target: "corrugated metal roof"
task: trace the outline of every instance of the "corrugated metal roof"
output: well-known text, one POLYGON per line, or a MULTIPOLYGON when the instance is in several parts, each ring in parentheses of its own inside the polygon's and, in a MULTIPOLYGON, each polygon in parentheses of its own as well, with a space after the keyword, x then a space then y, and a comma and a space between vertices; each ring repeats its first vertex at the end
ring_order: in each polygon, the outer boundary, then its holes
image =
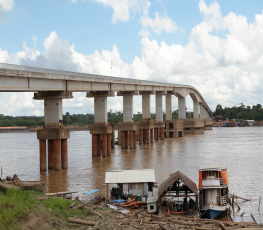
POLYGON ((155 176, 154 169, 139 169, 137 170, 132 170, 112 171, 107 171, 105 177, 105 183, 138 183, 151 182, 155 182, 155 176))
POLYGON ((198 169, 200 171, 216 171, 225 170, 228 168, 225 166, 203 166, 198 169))

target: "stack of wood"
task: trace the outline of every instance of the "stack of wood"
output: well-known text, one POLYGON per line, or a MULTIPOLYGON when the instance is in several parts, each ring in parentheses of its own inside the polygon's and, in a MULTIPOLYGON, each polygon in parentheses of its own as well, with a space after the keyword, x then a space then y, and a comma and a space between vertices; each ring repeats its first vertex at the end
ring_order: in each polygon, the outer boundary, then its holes
MULTIPOLYGON (((163 230, 178 229, 176 230, 185 229, 183 230, 190 229, 202 230, 213 229, 224 230, 229 229, 252 228, 262 228, 262 226, 258 226, 256 222, 241 222, 223 221, 206 219, 190 218, 186 217, 166 216, 162 216, 152 215, 147 213, 142 210, 137 210, 132 214, 124 214, 117 211, 112 210, 112 214, 108 217, 103 217, 98 209, 103 208, 103 206, 98 206, 88 205, 90 209, 90 212, 92 212, 98 216, 98 221, 96 222, 85 220, 70 218, 68 218, 68 221, 74 223, 85 224, 91 226, 87 229, 131 229, 165 229, 163 230)), ((74 208, 72 204, 70 208, 74 208)))

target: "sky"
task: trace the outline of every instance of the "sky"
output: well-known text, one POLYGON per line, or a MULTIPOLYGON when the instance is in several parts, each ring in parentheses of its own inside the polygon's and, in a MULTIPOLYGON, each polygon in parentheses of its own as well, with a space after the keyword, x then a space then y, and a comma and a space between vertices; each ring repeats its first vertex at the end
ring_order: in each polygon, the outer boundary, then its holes
MULTIPOLYGON (((14 64, 113 76, 118 77, 158 81, 167 83, 191 85, 198 89, 212 111, 218 104, 229 107, 238 106, 241 102, 246 105, 263 104, 263 7, 263 0, 233 0, 229 1, 193 0, 72 0, 41 1, 20 0, 0 0, 0 62, 14 64)), ((15 116, 41 116, 44 112, 43 101, 33 101, 33 93, 12 93, 0 93, 0 114, 15 116)), ((74 99, 63 100, 63 113, 78 114, 94 113, 93 99, 85 98, 85 93, 73 93, 74 99)), ((108 98, 108 110, 117 111, 122 111, 122 97, 108 98)), ((134 113, 141 112, 141 96, 134 96, 134 113)), ((186 101, 187 111, 193 111, 193 103, 188 95, 186 101)), ((151 112, 155 112, 155 98, 151 95, 151 112)), ((172 110, 177 110, 177 98, 173 96, 172 110)), ((163 107, 165 111, 165 102, 163 107)))

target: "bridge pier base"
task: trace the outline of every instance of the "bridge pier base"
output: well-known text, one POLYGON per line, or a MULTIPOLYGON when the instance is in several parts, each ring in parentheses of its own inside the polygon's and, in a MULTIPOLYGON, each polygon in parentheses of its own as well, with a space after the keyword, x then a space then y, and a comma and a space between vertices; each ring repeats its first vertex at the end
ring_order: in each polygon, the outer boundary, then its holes
POLYGON ((47 170, 46 157, 46 140, 44 139, 40 140, 39 139, 40 151, 40 171, 45 171, 47 170))

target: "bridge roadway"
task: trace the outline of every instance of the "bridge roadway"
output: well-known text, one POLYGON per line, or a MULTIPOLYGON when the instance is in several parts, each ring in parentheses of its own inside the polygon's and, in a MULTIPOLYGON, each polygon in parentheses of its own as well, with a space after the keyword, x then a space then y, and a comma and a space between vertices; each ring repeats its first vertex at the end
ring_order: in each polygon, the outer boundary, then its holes
POLYGON ((92 135, 92 156, 110 156, 112 147, 114 149, 114 124, 107 123, 107 98, 116 96, 123 96, 123 121, 118 124, 119 133, 118 138, 122 148, 136 148, 136 140, 139 139, 139 144, 153 142, 153 136, 156 141, 165 137, 178 137, 188 133, 203 133, 205 129, 211 129, 212 124, 211 120, 212 112, 200 93, 197 89, 191 86, 133 79, 90 74, 48 69, 0 63, 0 92, 35 92, 33 99, 38 100, 44 100, 44 128, 38 131, 37 136, 40 141, 40 170, 47 170, 46 153, 46 140, 48 140, 48 168, 53 168, 56 170, 61 170, 61 168, 67 168, 67 139, 70 135, 68 128, 61 128, 61 121, 63 117, 62 108, 62 100, 73 98, 72 92, 87 92, 86 96, 94 98, 94 110, 95 124, 90 131, 92 135), (133 95, 142 95, 142 119, 137 123, 133 121, 133 95), (189 94, 193 101, 194 118, 190 119, 186 119, 186 102, 185 98, 189 94), (179 119, 172 120, 172 94, 178 98, 178 111, 179 119), (151 120, 150 105, 150 95, 155 95, 156 107, 156 121, 151 120), (162 99, 163 94, 166 98, 166 118, 163 122, 162 99))

